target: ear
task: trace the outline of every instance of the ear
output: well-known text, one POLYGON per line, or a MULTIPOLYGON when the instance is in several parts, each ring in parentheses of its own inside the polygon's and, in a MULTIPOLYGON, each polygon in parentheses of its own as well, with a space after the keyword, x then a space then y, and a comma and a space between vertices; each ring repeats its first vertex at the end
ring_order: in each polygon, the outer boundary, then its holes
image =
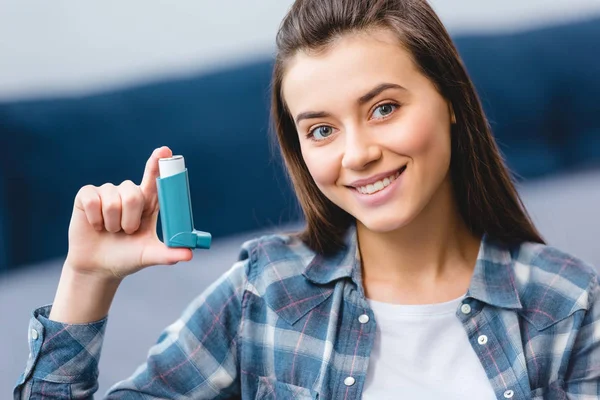
POLYGON ((457 123, 455 113, 451 102, 448 102, 449 109, 451 118, 451 122, 453 125, 457 123))

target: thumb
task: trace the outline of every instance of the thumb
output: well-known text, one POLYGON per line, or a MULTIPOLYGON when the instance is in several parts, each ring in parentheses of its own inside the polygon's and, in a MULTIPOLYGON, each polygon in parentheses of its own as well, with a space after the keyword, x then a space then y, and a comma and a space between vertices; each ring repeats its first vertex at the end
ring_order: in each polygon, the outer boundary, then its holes
POLYGON ((192 250, 188 248, 170 248, 163 243, 157 238, 155 242, 149 245, 145 250, 143 256, 142 263, 147 266, 152 265, 172 265, 184 261, 190 261, 193 256, 192 250))
POLYGON ((156 180, 159 176, 159 159, 172 157, 172 151, 168 147, 164 146, 154 150, 149 159, 147 160, 140 188, 146 199, 155 197, 157 192, 156 184, 156 180))

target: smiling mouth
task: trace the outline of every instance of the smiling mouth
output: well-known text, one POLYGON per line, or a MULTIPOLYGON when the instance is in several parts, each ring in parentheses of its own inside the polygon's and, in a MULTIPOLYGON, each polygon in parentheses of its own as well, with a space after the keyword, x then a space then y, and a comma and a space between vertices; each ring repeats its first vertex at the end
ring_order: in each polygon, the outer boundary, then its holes
POLYGON ((362 194, 371 195, 379 192, 383 190, 394 182, 406 169, 406 165, 402 167, 402 168, 391 175, 371 184, 363 186, 352 188, 362 194))

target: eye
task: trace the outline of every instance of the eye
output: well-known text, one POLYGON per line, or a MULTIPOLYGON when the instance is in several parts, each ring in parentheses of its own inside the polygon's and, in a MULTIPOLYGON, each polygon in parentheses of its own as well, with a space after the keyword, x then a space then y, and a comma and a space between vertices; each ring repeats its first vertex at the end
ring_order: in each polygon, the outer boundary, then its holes
POLYGON ((378 105, 380 106, 376 107, 372 114, 374 119, 379 119, 384 118, 388 116, 394 112, 398 107, 398 105, 397 104, 389 103, 385 103, 387 104, 378 105))
POLYGON ((314 140, 318 141, 323 140, 332 135, 334 131, 332 127, 323 125, 324 126, 320 126, 316 127, 309 131, 308 137, 313 139, 314 140))

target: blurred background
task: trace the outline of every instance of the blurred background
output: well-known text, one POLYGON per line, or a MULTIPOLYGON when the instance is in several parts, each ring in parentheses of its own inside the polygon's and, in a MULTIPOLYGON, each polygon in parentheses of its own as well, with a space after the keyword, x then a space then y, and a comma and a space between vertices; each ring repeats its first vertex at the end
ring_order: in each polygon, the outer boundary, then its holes
MULTIPOLYGON (((183 308, 235 261, 241 241, 266 232, 299 225, 297 206, 276 154, 271 151, 269 135, 269 84, 276 30, 292 0, 273 0, 216 2, 204 0, 79 2, 72 0, 33 3, 20 0, 0 0, 0 314, 0 390, 9 391, 25 366, 28 354, 27 335, 28 319, 33 308, 52 302, 67 246, 67 230, 74 197, 81 185, 131 180, 139 184, 146 159, 154 148, 165 145, 187 158, 196 228, 211 232, 215 238, 213 249, 196 253, 193 261, 173 267, 155 267, 127 279, 117 295, 111 313, 100 369, 100 395, 113 383, 132 374, 164 327, 175 320, 183 308)), ((435 0, 431 2, 452 35, 479 92, 496 137, 532 217, 549 243, 596 265, 600 265, 600 50, 600 0, 435 0)))

